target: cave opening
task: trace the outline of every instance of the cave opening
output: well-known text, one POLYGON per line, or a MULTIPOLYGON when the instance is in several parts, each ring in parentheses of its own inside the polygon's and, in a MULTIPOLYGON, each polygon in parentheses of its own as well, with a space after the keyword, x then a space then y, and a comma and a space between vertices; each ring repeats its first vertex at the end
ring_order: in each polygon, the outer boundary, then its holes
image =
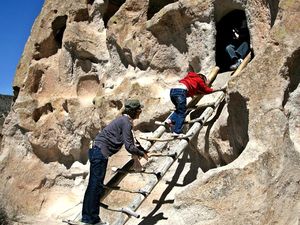
POLYGON ((55 18, 51 25, 51 30, 52 30, 48 37, 44 38, 41 42, 38 42, 34 44, 35 51, 32 57, 36 60, 40 60, 40 59, 49 57, 57 53, 57 52, 62 46, 62 41, 64 32, 66 28, 67 17, 66 15, 64 16, 59 16, 55 18))
POLYGON ((17 86, 13 86, 13 102, 15 102, 18 97, 19 93, 20 93, 20 87, 17 86))
POLYGON ((40 87, 41 87, 41 83, 43 75, 44 75, 44 71, 40 70, 37 70, 34 74, 34 78, 31 85, 30 89, 31 93, 37 93, 40 87))
POLYGON ((160 11, 163 7, 169 4, 176 2, 178 0, 167 0, 163 1, 159 0, 150 0, 149 3, 147 14, 147 20, 150 20, 154 15, 155 14, 160 11))
POLYGON ((273 0, 269 1, 270 12, 271 18, 271 26, 272 28, 274 24, 278 13, 278 10, 279 0, 273 0))
POLYGON ((250 36, 245 13, 243 10, 233 10, 221 18, 219 22, 217 22, 216 27, 217 32, 216 39, 216 65, 219 67, 221 72, 232 70, 231 66, 235 64, 239 58, 243 58, 249 53, 250 49, 250 36))
POLYGON ((107 27, 108 22, 111 17, 114 16, 114 15, 125 2, 127 0, 109 0, 107 4, 107 7, 105 12, 103 16, 103 19, 105 27, 107 27))
POLYGON ((54 109, 51 103, 46 103, 45 105, 35 109, 32 114, 32 117, 35 122, 38 122, 42 116, 49 113, 50 111, 51 113, 55 110, 54 109))
POLYGON ((290 98, 292 94, 298 87, 300 83, 300 64, 298 63, 300 59, 300 50, 297 50, 287 59, 286 66, 288 68, 288 72, 287 74, 289 81, 289 83, 285 91, 282 106, 285 107, 285 106, 290 99, 290 98))
POLYGON ((40 59, 49 57, 57 53, 57 52, 62 46, 62 44, 63 34, 66 28, 67 17, 66 15, 64 16, 60 16, 55 18, 51 25, 52 30, 49 36, 44 39, 40 42, 38 44, 38 42, 34 44, 35 51, 33 57, 36 60, 40 60, 40 59))
POLYGON ((52 27, 54 38, 57 47, 59 50, 62 46, 62 41, 64 32, 66 28, 67 17, 66 15, 64 16, 60 16, 55 19, 52 23, 52 27))
POLYGON ((93 5, 93 4, 95 0, 87 0, 87 4, 92 5, 93 5))

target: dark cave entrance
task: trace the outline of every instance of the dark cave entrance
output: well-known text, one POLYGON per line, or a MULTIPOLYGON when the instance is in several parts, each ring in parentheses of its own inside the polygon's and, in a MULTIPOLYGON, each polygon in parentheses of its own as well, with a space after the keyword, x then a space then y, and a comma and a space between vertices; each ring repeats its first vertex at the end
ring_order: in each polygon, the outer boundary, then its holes
POLYGON ((107 7, 105 12, 103 16, 103 19, 105 27, 107 27, 108 22, 110 18, 114 15, 125 2, 127 0, 109 0, 107 4, 107 7))
POLYGON ((157 0, 150 0, 149 3, 147 14, 147 20, 150 20, 154 15, 155 14, 160 11, 163 7, 167 5, 178 1, 179 0, 163 0, 165 1, 157 0))
POLYGON ((248 46, 247 54, 250 50, 250 36, 245 13, 243 10, 233 10, 224 16, 216 25, 217 34, 216 39, 216 65, 220 67, 220 72, 228 71, 230 67, 234 62, 229 56, 229 55, 226 51, 226 47, 231 44, 238 46, 243 42, 247 42, 248 46), (235 38, 233 30, 238 30, 239 35, 239 39, 235 38))
POLYGON ((51 25, 52 30, 51 34, 40 42, 34 44, 35 50, 33 57, 35 60, 39 60, 43 58, 47 58, 57 53, 58 50, 61 49, 62 45, 63 38, 64 32, 66 28, 66 25, 68 17, 66 15, 64 16, 59 16, 55 18, 51 25))
POLYGON ((62 41, 64 32, 66 28, 67 16, 58 16, 52 23, 52 27, 54 38, 57 47, 59 50, 62 46, 62 41))

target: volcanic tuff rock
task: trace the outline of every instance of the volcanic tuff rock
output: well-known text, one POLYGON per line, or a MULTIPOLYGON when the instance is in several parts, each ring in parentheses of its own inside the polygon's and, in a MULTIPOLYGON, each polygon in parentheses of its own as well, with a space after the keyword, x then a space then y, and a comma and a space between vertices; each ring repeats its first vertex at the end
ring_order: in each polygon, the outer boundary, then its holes
POLYGON ((10 110, 13 98, 13 96, 4 95, 0 95, 0 143, 1 145, 2 137, 2 129, 5 118, 9 112, 10 110))
MULTIPOLYGON (((241 74, 230 78, 226 100, 215 115, 199 134, 198 139, 192 142, 183 157, 191 168, 182 169, 187 173, 181 173, 182 187, 174 187, 174 204, 162 206, 165 199, 160 202, 161 210, 148 200, 141 207, 142 213, 149 213, 144 221, 132 218, 127 223, 132 224, 182 224, 299 224, 300 206, 299 200, 300 126, 300 65, 300 29, 299 24, 300 2, 296 0, 269 0, 265 1, 249 0, 170 0, 166 1, 146 0, 68 0, 64 1, 46 0, 42 10, 35 22, 16 71, 14 86, 16 100, 4 124, 0 158, 1 181, 0 186, 0 200, 10 214, 32 216, 31 224, 59 224, 58 216, 68 207, 81 200, 88 172, 87 151, 90 140, 94 138, 98 131, 122 111, 124 99, 131 97, 139 98, 145 106, 142 116, 135 124, 140 133, 154 131, 153 120, 164 120, 173 107, 168 96, 169 90, 190 68, 207 74, 216 64, 215 59, 219 53, 216 44, 218 33, 216 27, 225 15, 234 10, 245 11, 254 57, 241 74), (150 213, 154 207, 157 216, 150 213)), ((162 182, 148 199, 160 199, 162 193, 168 189, 162 182)), ((110 163, 120 165, 128 155, 122 153, 112 158, 110 163)), ((163 180, 173 179, 170 174, 163 180)), ((176 173, 176 167, 170 170, 176 173)))

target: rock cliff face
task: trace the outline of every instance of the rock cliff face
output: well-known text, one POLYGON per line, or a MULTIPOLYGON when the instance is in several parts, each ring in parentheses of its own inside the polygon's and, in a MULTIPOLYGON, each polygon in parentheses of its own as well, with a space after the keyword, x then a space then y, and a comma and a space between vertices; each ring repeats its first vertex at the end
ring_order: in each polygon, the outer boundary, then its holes
POLYGON ((8 114, 10 110, 13 98, 13 96, 4 95, 0 95, 0 143, 1 145, 2 137, 2 129, 5 118, 8 114))
MULTIPOLYGON (((170 0, 166 1, 148 0, 45 0, 43 8, 34 24, 15 75, 14 86, 16 100, 4 126, 0 158, 0 200, 10 214, 28 215, 56 218, 66 209, 66 202, 72 198, 81 199, 88 171, 87 156, 88 145, 99 130, 122 111, 124 99, 131 97, 139 98, 146 107, 136 126, 140 132, 154 131, 153 120, 163 120, 173 107, 168 96, 169 88, 190 69, 207 73, 216 65, 216 59, 220 53, 216 48, 218 37, 217 26, 224 16, 235 10, 243 12, 247 20, 254 57, 248 66, 237 76, 231 78, 225 103, 220 108, 216 119, 211 121, 187 150, 199 157, 196 167, 206 173, 197 174, 197 170, 190 170, 197 178, 192 182, 188 182, 176 192, 174 204, 166 208, 165 212, 170 217, 155 221, 160 224, 299 224, 300 206, 300 163, 300 86, 300 36, 300 2, 296 0, 201 0, 170 0)), ((142 210, 149 211, 154 206, 146 202, 142 210)), ((130 220, 129 224, 147 224, 141 221, 130 220)), ((49 224, 60 223, 48 220, 49 224)), ((119 161, 118 157, 111 160, 119 161)))

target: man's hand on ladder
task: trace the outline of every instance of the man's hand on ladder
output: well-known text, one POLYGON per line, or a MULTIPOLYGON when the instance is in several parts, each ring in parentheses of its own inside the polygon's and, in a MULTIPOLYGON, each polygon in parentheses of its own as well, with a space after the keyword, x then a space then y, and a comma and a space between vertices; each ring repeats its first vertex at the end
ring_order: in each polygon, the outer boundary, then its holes
POLYGON ((132 167, 134 171, 142 171, 144 170, 140 162, 140 158, 139 160, 140 157, 136 155, 132 155, 132 159, 134 160, 133 167, 132 167))

